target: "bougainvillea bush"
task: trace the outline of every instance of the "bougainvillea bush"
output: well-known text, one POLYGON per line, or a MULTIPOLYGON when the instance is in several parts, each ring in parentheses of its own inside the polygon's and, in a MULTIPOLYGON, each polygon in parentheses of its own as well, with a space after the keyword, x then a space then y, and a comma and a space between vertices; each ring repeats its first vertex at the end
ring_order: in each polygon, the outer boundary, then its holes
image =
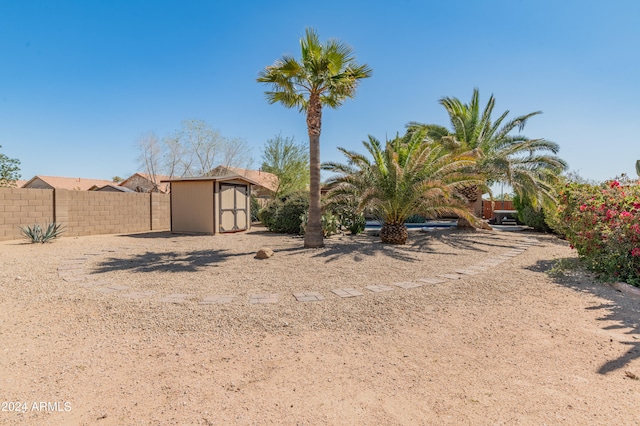
POLYGON ((640 286, 640 184, 626 179, 609 181, 599 185, 580 183, 568 183, 559 192, 559 205, 553 225, 556 231, 564 235, 583 261, 587 268, 595 272, 604 280, 624 281, 635 286, 640 286))

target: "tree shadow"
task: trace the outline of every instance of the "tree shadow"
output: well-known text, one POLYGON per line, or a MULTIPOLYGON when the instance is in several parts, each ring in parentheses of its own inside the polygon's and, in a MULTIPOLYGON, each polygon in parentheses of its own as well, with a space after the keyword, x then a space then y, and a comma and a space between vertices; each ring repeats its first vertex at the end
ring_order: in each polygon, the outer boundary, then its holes
POLYGON ((513 242, 501 238, 499 234, 484 233, 480 239, 475 231, 463 231, 455 229, 449 229, 429 232, 412 231, 409 235, 409 239, 406 245, 383 244, 378 237, 372 234, 366 234, 355 236, 346 236, 338 240, 332 238, 325 240, 325 247, 318 249, 309 249, 301 246, 277 251, 281 253, 287 253, 294 254, 311 250, 317 250, 311 257, 316 258, 325 258, 327 263, 333 262, 345 256, 349 257, 357 262, 369 257, 374 257, 379 255, 406 262, 416 262, 425 260, 420 255, 431 253, 449 256, 464 256, 465 252, 443 253, 440 245, 445 245, 457 250, 467 250, 487 252, 498 247, 507 250, 513 248, 513 242))
POLYGON ((606 374, 623 368, 636 359, 640 358, 640 299, 622 292, 604 283, 599 282, 579 265, 578 258, 564 258, 557 261, 542 260, 533 265, 528 269, 539 272, 556 272, 550 275, 556 283, 582 293, 594 295, 608 301, 599 305, 585 308, 589 310, 599 311, 601 315, 598 320, 613 324, 601 327, 605 330, 626 330, 624 334, 629 335, 632 340, 626 341, 620 343, 629 347, 625 354, 617 358, 604 363, 597 371, 601 374, 606 374), (567 270, 556 271, 558 264, 564 264, 567 270))
POLYGON ((229 253, 225 250, 212 250, 208 249, 183 253, 171 251, 172 252, 148 252, 126 257, 112 257, 98 263, 93 272, 97 274, 115 271, 148 272, 168 272, 172 273, 187 272, 195 272, 207 267, 214 266, 218 266, 230 257, 234 257, 250 255, 255 253, 229 253))

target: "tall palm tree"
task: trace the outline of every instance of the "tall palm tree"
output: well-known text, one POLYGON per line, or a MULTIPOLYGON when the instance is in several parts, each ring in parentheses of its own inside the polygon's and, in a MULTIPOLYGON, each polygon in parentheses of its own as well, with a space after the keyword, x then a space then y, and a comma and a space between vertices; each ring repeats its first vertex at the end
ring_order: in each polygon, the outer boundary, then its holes
POLYGON ((284 56, 260 72, 257 82, 268 84, 270 90, 265 92, 268 102, 272 104, 278 102, 289 108, 297 107, 301 112, 305 112, 309 138, 310 160, 310 201, 309 214, 304 243, 305 247, 315 248, 324 246, 321 222, 320 162, 320 142, 322 107, 338 108, 346 99, 354 97, 356 89, 361 79, 370 77, 372 72, 368 65, 357 65, 351 48, 342 42, 330 40, 323 44, 319 40, 317 33, 312 29, 306 29, 305 36, 300 40, 301 50, 301 61, 289 56, 284 56))
MULTIPOLYGON (((492 95, 484 109, 480 111, 479 90, 475 88, 470 103, 465 104, 456 98, 444 97, 439 102, 448 112, 451 123, 451 131, 443 126, 413 122, 408 124, 409 132, 420 129, 425 130, 428 138, 447 146, 452 152, 476 150, 481 154, 474 170, 484 175, 487 186, 497 183, 509 184, 517 195, 529 197, 537 205, 554 199, 553 186, 559 174, 567 168, 566 162, 555 155, 559 150, 559 144, 543 139, 530 139, 520 134, 514 135, 510 133, 517 129, 522 132, 528 119, 542 113, 538 111, 506 120, 509 110, 502 113, 496 120, 491 121, 496 99, 492 95)), ((464 188, 463 192, 471 202, 481 194, 475 186, 464 188)))
POLYGON ((327 195, 328 199, 357 200, 359 211, 369 208, 384 222, 379 236, 384 243, 405 244, 409 236, 404 221, 413 214, 420 214, 431 217, 453 214, 474 221, 467 208, 466 201, 456 190, 462 186, 482 183, 481 177, 465 172, 476 162, 476 152, 450 154, 441 144, 424 144, 424 132, 416 132, 406 137, 397 137, 383 145, 371 135, 363 144, 372 160, 365 155, 339 148, 348 160, 348 164, 332 163, 323 163, 323 169, 332 171, 338 174, 328 180, 329 191, 327 195))

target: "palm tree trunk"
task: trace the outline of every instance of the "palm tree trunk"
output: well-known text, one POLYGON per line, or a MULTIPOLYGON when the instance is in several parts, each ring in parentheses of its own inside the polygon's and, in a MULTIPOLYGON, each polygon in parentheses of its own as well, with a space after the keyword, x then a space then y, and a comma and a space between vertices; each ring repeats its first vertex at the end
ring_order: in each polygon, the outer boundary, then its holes
POLYGON ((307 111, 307 123, 309 139, 310 158, 310 181, 309 210, 308 221, 305 233, 304 246, 308 248, 319 248, 324 246, 321 218, 320 166, 320 141, 322 110, 319 94, 313 93, 310 96, 307 111))

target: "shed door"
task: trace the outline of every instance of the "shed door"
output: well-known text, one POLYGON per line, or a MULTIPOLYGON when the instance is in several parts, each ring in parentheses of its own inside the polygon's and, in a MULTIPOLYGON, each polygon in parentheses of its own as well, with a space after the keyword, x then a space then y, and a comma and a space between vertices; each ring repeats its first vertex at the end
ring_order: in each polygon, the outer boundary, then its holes
POLYGON ((248 230, 248 186, 235 184, 221 183, 220 186, 220 233, 248 230))

